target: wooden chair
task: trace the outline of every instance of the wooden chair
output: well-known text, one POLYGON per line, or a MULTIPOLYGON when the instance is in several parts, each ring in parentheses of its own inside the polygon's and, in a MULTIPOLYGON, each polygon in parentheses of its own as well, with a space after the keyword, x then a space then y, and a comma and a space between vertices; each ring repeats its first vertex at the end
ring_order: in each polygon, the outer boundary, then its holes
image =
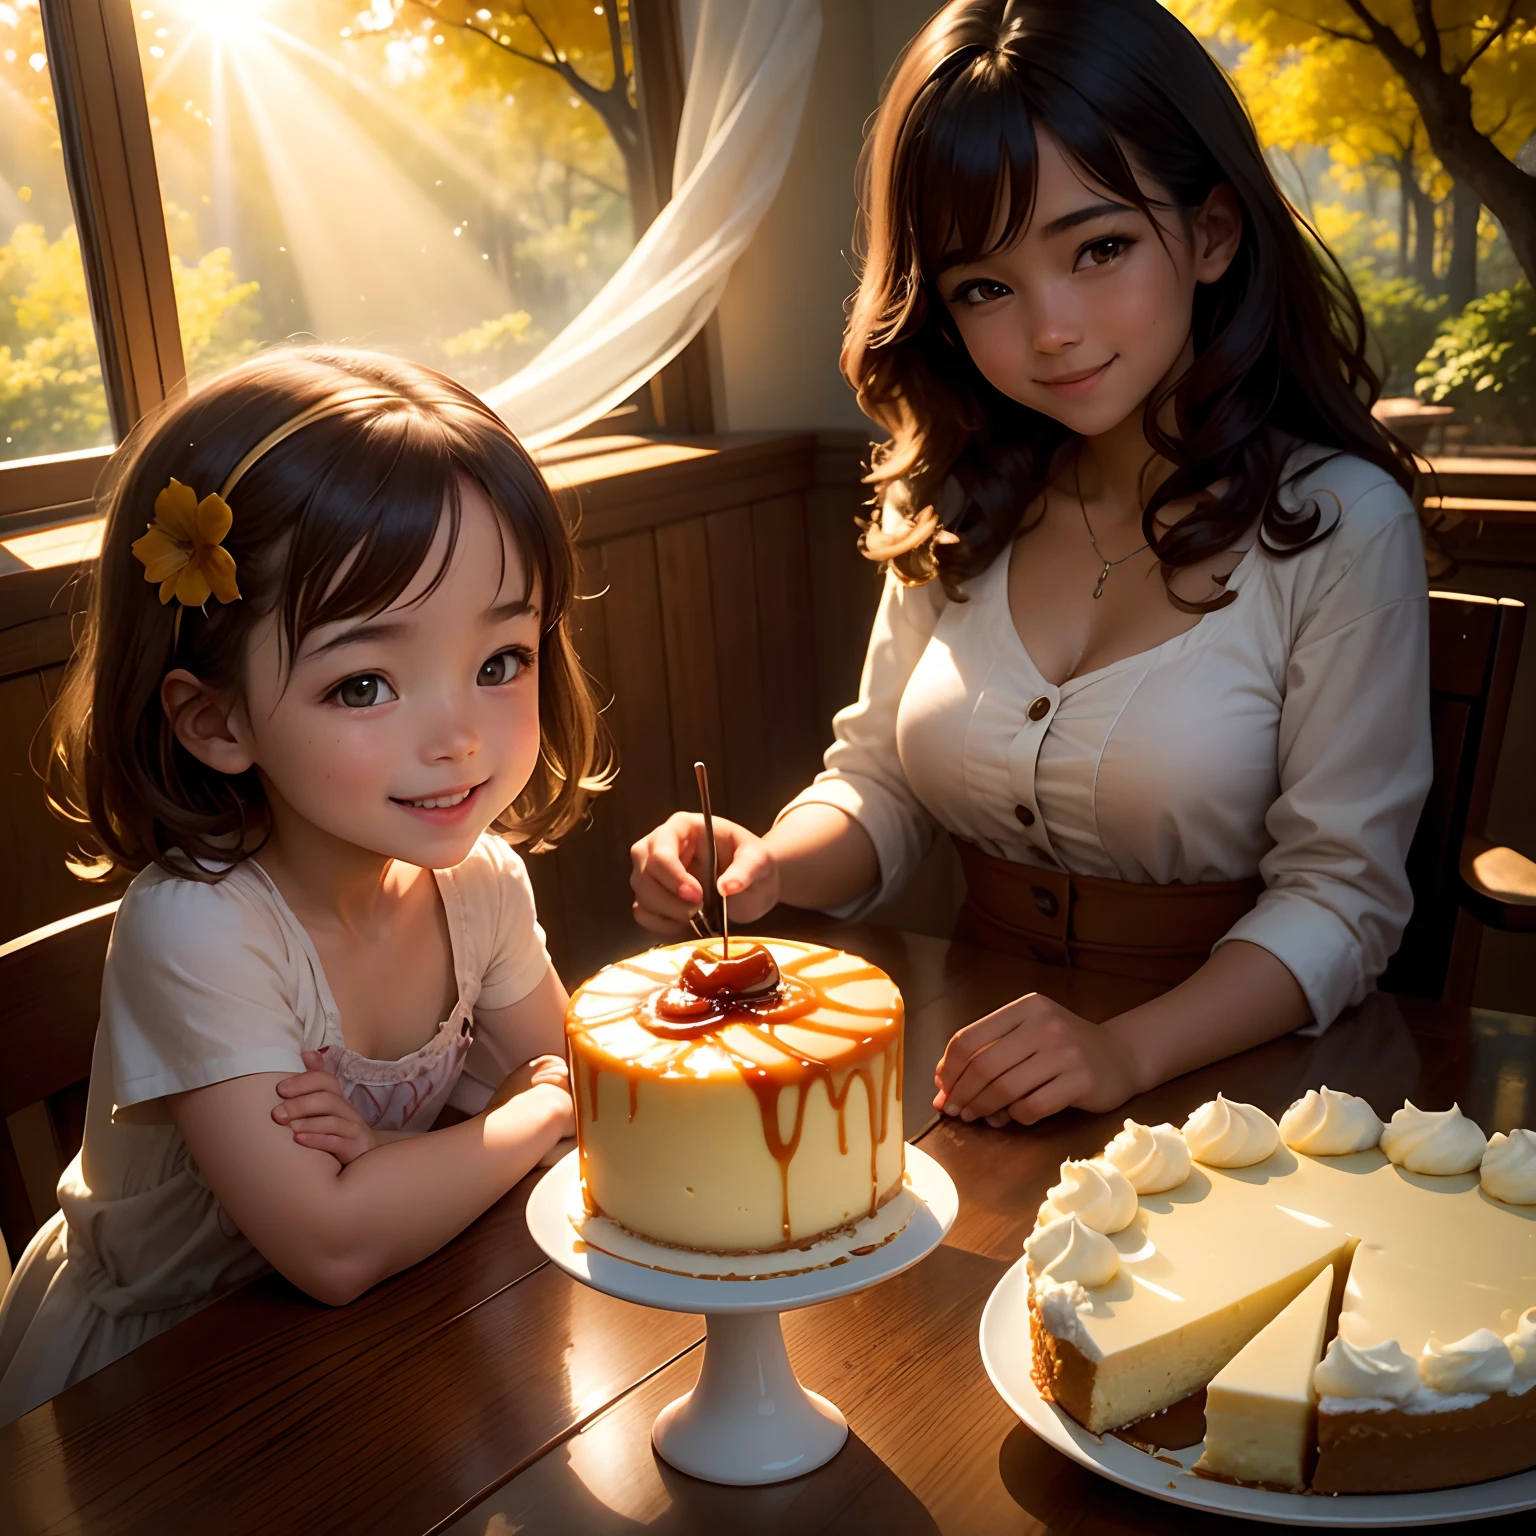
POLYGON ((1380 982, 1382 989, 1470 1005, 1483 926, 1536 933, 1536 864, 1511 849, 1491 844, 1485 833, 1525 625, 1525 607, 1517 601, 1447 592, 1431 593, 1431 709, 1434 779, 1407 862, 1416 906, 1400 947, 1380 982))
POLYGON ((0 1048, 4 1054, 4 1071, 0 1073, 0 1228, 12 1259, 18 1258, 35 1231, 58 1207, 55 1189, 60 1173, 82 1143, 88 1082, 100 1005, 101 977, 117 901, 60 920, 0 946, 0 1048))

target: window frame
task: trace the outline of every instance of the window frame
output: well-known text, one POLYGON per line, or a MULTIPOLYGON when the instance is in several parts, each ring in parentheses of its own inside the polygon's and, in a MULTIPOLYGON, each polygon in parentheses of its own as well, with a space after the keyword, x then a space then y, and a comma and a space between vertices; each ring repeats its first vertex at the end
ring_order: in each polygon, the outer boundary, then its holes
MULTIPOLYGON (((171 260, 131 0, 41 0, 40 7, 65 164, 114 438, 120 443, 143 416, 184 385, 186 376, 172 277, 171 260)), ((632 190, 639 224, 648 225, 668 199, 684 88, 677 0, 629 0, 636 87, 650 173, 649 184, 632 190)), ((93 490, 112 447, 0 464, 0 535, 94 515, 93 490)), ((573 437, 606 434, 706 434, 713 429, 707 354, 701 334, 634 397, 573 437)))

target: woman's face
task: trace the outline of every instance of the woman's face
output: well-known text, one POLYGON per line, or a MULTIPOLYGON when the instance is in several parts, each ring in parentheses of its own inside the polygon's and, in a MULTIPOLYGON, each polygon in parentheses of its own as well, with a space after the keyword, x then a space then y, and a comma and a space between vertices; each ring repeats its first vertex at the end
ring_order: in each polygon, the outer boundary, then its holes
MULTIPOLYGON (((1140 411, 1148 395, 1187 361, 1195 286, 1221 276, 1237 248, 1242 222, 1235 194, 1223 184, 1193 213, 1158 208, 1159 230, 1139 210, 1102 188, 1085 184, 1055 138, 1038 131, 1038 184, 1031 220, 1014 246, 973 262, 941 268, 938 289, 976 367, 1000 392, 1087 437, 1099 436, 1140 411)), ((1168 193, 1137 171, 1138 185, 1151 202, 1168 202, 1168 193)))
POLYGON ((460 485, 462 516, 454 554, 439 585, 427 591, 445 552, 449 523, 444 516, 422 567, 400 598, 379 614, 323 625, 305 636, 290 668, 284 668, 275 620, 264 620, 251 638, 244 703, 230 718, 267 788, 279 837, 291 830, 321 835, 421 867, 450 868, 467 856, 476 839, 522 790, 536 765, 540 742, 536 664, 541 632, 539 609, 514 543, 483 491, 467 480, 460 485))

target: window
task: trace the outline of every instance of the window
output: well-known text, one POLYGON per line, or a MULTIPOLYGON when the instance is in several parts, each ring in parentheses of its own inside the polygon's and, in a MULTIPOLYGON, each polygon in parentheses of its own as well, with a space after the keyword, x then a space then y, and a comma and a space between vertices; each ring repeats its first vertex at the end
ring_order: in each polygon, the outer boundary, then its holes
MULTIPOLYGON (((9 528, 84 515, 106 451, 143 413, 183 383, 289 337, 374 346, 419 358, 482 390, 516 373, 593 297, 628 254, 665 196, 681 95, 674 0, 249 0, 0 0, 0 72, 7 118, 0 148, 0 468, 0 523, 9 528)), ((696 357, 681 358, 607 420, 611 431, 701 421, 696 357)))
POLYGON ((155 0, 136 11, 136 29, 170 247, 182 344, 189 377, 197 378, 260 346, 296 335, 397 348, 483 389, 513 374, 589 301, 628 253, 635 241, 628 180, 643 173, 625 4, 611 18, 594 0, 549 0, 487 8, 446 0, 155 0))
POLYGON ((84 266, 67 182, 50 67, 37 0, 0 3, 0 117, 0 319, 0 463, 73 452, 112 442, 107 399, 86 286, 84 266))

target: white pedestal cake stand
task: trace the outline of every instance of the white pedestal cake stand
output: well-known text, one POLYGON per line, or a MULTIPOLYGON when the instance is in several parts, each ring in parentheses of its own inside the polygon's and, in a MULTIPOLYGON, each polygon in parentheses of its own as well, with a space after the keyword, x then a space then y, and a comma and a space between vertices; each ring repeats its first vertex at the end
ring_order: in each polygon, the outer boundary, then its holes
POLYGON ((954 1222, 959 1198, 944 1168, 915 1147, 906 1147, 907 1192, 911 1198, 910 1220, 892 1240, 860 1255, 860 1228, 827 1248, 837 1262, 810 1271, 751 1279, 700 1278, 659 1267, 688 1262, 677 1250, 632 1240, 625 1246, 634 1258, 617 1258, 581 1240, 569 1213, 579 1207, 578 1154, 572 1151, 544 1176, 530 1198, 526 1214, 531 1235, 552 1261, 574 1279, 617 1298, 665 1310, 704 1314, 707 1331, 703 1361, 695 1388, 663 1409, 652 1428, 654 1449, 671 1465, 702 1480, 737 1485, 769 1484, 803 1475, 833 1458, 848 1437, 847 1421, 833 1404, 800 1386, 786 1354, 779 1313, 860 1291, 911 1267, 937 1246, 954 1222))

